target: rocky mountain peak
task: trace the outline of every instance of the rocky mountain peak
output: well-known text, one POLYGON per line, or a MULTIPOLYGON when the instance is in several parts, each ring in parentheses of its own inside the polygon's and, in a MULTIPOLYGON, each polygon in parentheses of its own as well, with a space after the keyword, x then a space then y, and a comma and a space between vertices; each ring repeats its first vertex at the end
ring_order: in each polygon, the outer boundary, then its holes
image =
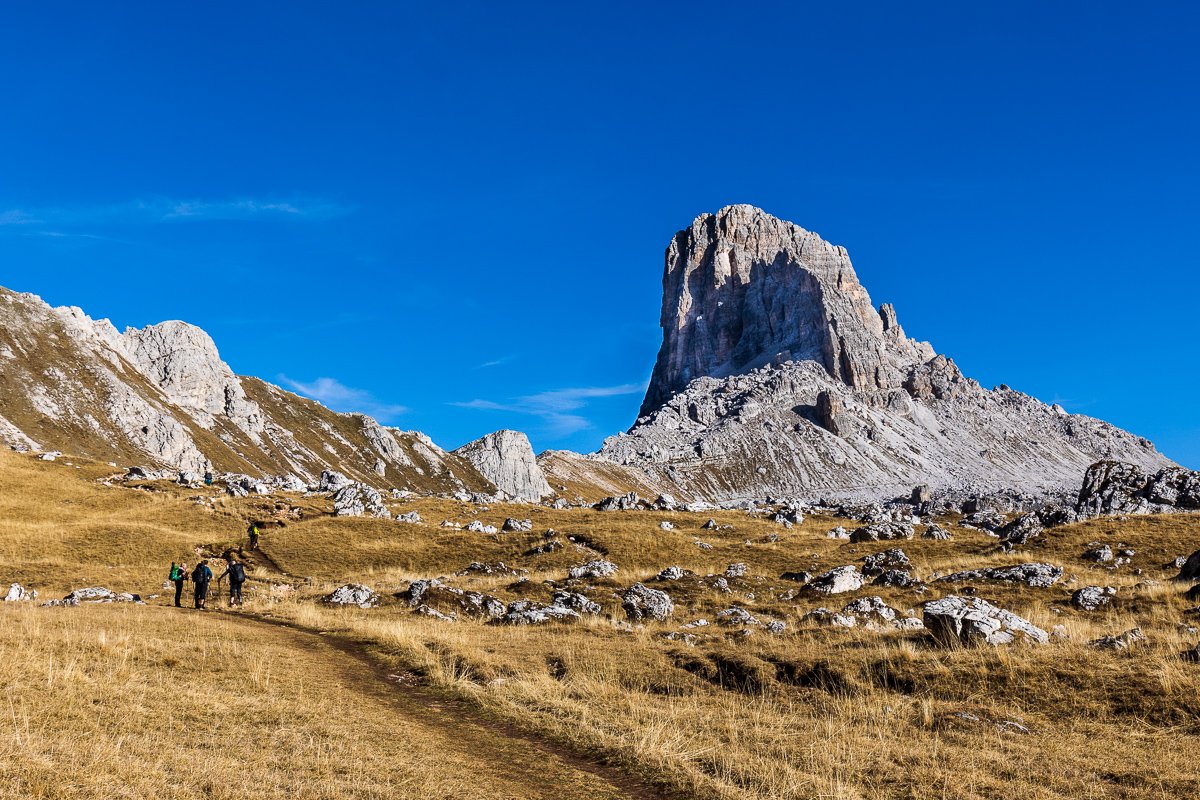
POLYGON ((536 458, 528 438, 524 433, 511 430, 500 430, 464 445, 453 452, 470 463, 499 489, 516 499, 536 502, 553 493, 536 458))
POLYGON ((890 304, 877 310, 856 275, 845 248, 828 243, 815 234, 749 205, 735 205, 696 218, 690 227, 676 234, 666 252, 662 315, 663 342, 641 413, 647 416, 696 378, 743 374, 770 363, 811 360, 823 365, 832 377, 853 388, 885 389, 902 386, 910 367, 934 358, 932 346, 907 339, 890 304))

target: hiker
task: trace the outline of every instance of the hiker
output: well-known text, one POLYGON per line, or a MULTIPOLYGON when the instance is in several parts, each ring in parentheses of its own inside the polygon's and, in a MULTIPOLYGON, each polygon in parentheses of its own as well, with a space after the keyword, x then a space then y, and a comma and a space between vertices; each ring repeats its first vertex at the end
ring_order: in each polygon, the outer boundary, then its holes
POLYGON ((242 588, 246 578, 246 574, 244 565, 231 556, 228 560, 227 569, 217 578, 218 587, 225 578, 229 577, 230 601, 230 606, 243 605, 242 588))
POLYGON ((207 560, 201 560, 193 571, 191 577, 193 584, 193 591, 195 606, 196 609, 201 610, 205 609, 205 603, 207 596, 209 584, 213 576, 211 569, 207 565, 207 560))
POLYGON ((204 482, 205 486, 211 487, 213 485, 214 479, 213 473, 210 471, 206 471, 204 475, 204 482))
POLYGON ((181 563, 177 565, 173 561, 169 573, 169 580, 175 585, 175 598, 174 603, 175 607, 182 607, 181 599, 182 597, 183 586, 187 579, 188 573, 188 568, 186 563, 181 563))
POLYGON ((260 530, 256 522, 251 522, 247 530, 249 538, 249 549, 253 551, 257 550, 259 540, 260 530))

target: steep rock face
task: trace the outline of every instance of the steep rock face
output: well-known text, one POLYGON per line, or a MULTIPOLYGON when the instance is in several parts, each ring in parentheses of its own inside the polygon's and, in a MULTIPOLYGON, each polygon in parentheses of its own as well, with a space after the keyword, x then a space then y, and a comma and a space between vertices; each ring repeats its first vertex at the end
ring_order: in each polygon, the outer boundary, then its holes
POLYGON ((846 249, 824 242, 819 236, 748 205, 736 205, 697 218, 690 227, 676 234, 666 253, 662 323, 664 339, 641 413, 646 416, 697 377, 723 377, 745 372, 775 361, 814 361, 823 365, 831 376, 854 388, 886 389, 902 385, 907 366, 933 358, 932 347, 906 338, 890 305, 876 310, 855 274, 846 249))
POLYGON ((572 486, 651 486, 683 498, 718 500, 769 496, 869 500, 908 495, 916 484, 959 493, 1017 491, 1038 494, 1074 492, 1088 466, 1103 458, 1128 462, 1151 473, 1173 465, 1150 442, 1095 419, 1072 414, 1005 387, 988 391, 962 373, 952 360, 905 336, 890 305, 875 310, 843 250, 798 227, 747 206, 733 206, 700 218, 675 237, 667 251, 662 319, 663 342, 640 417, 630 432, 609 438, 596 456, 572 458, 560 453, 542 460, 550 480, 572 486))
POLYGON ((156 464, 194 472, 209 470, 286 477, 289 483, 314 483, 324 469, 332 467, 366 483, 422 491, 491 491, 493 485, 464 460, 441 450, 422 434, 387 428, 362 415, 341 414, 256 379, 238 377, 222 360, 213 341, 203 330, 179 321, 119 332, 106 320, 92 320, 79 308, 52 308, 37 297, 0 289, 0 441, 17 447, 55 449, 97 459, 156 464))
POLYGON ((553 493, 535 456, 527 436, 523 433, 510 430, 500 430, 465 445, 452 452, 468 461, 500 490, 517 499, 536 502, 553 493))

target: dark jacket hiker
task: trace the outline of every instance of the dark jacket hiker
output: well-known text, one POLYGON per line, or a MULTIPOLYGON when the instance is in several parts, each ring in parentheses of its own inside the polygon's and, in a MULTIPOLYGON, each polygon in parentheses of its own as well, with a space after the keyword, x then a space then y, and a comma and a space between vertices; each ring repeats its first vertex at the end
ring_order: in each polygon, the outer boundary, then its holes
POLYGON ((193 591, 196 609, 204 609, 207 596, 209 584, 213 577, 213 573, 207 565, 207 561, 201 561, 192 572, 191 578, 193 582, 193 591))
POLYGON ((230 584, 230 605, 241 605, 243 601, 242 594, 242 587, 246 579, 246 574, 244 565, 236 560, 230 559, 227 568, 218 579, 218 585, 228 576, 230 584))

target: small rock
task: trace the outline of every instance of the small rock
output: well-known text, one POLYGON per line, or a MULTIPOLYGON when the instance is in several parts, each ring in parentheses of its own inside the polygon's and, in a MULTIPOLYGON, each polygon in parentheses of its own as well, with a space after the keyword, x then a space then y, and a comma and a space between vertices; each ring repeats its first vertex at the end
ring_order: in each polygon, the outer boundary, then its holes
POLYGON ((1145 641, 1146 637, 1140 628, 1134 628, 1118 635, 1109 635, 1090 641, 1088 645, 1099 649, 1120 650, 1126 650, 1145 641))
POLYGON ((857 568, 853 564, 832 569, 813 579, 806 585, 807 589, 823 594, 837 594, 857 590, 863 586, 863 577, 857 568))
POLYGON ((733 563, 728 565, 724 573, 725 578, 740 578, 745 576, 748 568, 745 563, 733 563))
POLYGON ((1019 616, 981 599, 949 595, 943 598, 927 603, 924 607, 924 624, 938 643, 944 646, 956 646, 985 644, 996 645, 1007 644, 1020 639, 1031 643, 1044 644, 1050 639, 1047 633, 1019 616))
POLYGON ((512 518, 507 518, 503 524, 502 530, 512 532, 530 532, 533 528, 532 520, 528 519, 519 520, 512 518))
POLYGON ((574 567, 569 570, 569 577, 573 579, 592 578, 601 578, 608 577, 618 572, 619 568, 614 563, 600 559, 596 559, 585 564, 574 567))

